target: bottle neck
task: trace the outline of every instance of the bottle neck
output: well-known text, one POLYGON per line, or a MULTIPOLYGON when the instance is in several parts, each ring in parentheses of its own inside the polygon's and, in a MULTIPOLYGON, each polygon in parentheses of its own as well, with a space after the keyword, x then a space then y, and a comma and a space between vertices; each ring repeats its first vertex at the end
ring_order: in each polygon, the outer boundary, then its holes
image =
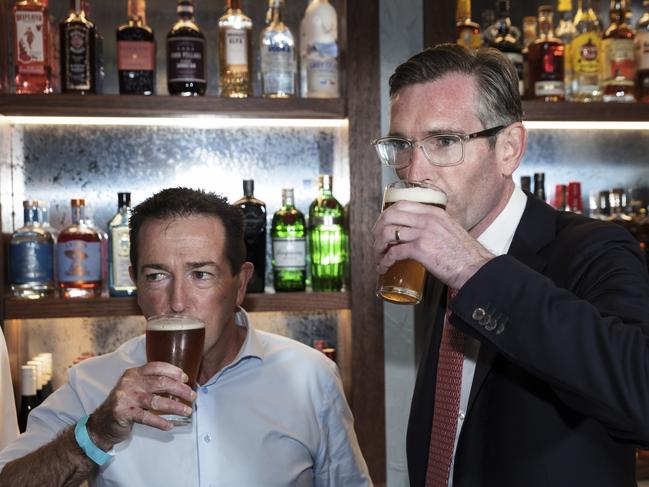
POLYGON ((82 205, 71 205, 71 218, 72 224, 79 225, 85 220, 85 207, 82 205))
POLYGON ((550 37, 553 31, 553 22, 552 17, 548 16, 539 16, 539 25, 540 35, 543 37, 550 37))
POLYGON ((287 193, 289 192, 286 192, 282 194, 282 206, 286 208, 290 208, 294 206, 294 196, 293 192, 287 193))
POLYGON ((146 25, 145 11, 146 7, 145 0, 128 0, 128 13, 129 21, 138 25, 146 25))
POLYGON ((625 21, 626 11, 626 7, 625 2, 613 0, 610 5, 610 11, 609 16, 611 23, 616 23, 620 24, 625 21))
POLYGON ((459 23, 465 23, 470 22, 471 18, 471 9, 470 0, 458 0, 456 8, 456 21, 459 23))
POLYGON ((24 226, 35 226, 38 222, 36 215, 36 208, 34 207, 26 207, 28 208, 24 208, 24 226))
POLYGON ((269 11, 268 18, 270 19, 270 23, 274 24, 278 24, 283 23, 283 7, 281 3, 273 0, 269 6, 269 11))

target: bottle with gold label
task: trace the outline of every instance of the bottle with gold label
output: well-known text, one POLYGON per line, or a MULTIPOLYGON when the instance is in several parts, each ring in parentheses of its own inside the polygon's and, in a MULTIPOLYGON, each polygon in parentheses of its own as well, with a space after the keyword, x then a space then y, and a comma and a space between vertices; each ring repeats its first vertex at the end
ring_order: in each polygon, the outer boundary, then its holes
POLYGON ((478 23, 471 21, 471 0, 457 0, 456 9, 457 44, 461 45, 470 49, 477 49, 481 47, 482 43, 481 29, 478 23))
POLYGON ((251 80, 252 62, 252 54, 251 39, 253 24, 251 20, 241 9, 240 0, 228 0, 226 13, 219 19, 219 54, 220 76, 220 90, 222 96, 234 98, 245 98, 252 94, 251 80))
POLYGON ((643 0, 643 13, 636 26, 635 49, 635 54, 637 66, 637 80, 636 87, 638 100, 644 103, 649 103, 649 0, 643 0))
POLYGON ((571 95, 572 81, 572 68, 570 47, 576 32, 572 16, 572 0, 558 0, 558 12, 559 22, 555 30, 555 36, 563 42, 565 47, 564 60, 564 85, 566 93, 566 98, 570 99, 571 95))
POLYGON ((635 83, 636 67, 634 47, 634 31, 627 22, 627 13, 626 0, 611 0, 610 9, 610 25, 603 34, 602 47, 602 60, 601 71, 603 86, 603 102, 632 102, 636 101, 635 92, 635 83))
POLYGON ((601 26, 592 5, 591 0, 579 0, 578 9, 574 20, 575 34, 571 42, 570 55, 570 62, 572 69, 572 87, 570 91, 570 100, 580 102, 601 101, 602 92, 601 85, 601 61, 602 57, 601 34, 601 26))

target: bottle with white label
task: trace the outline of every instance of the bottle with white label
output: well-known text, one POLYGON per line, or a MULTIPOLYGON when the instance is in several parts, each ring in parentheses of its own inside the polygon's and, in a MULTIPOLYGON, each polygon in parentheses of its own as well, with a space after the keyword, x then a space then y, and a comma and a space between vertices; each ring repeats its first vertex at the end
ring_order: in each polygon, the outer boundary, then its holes
POLYGON ((193 0, 178 0, 177 8, 178 20, 167 35, 167 85, 169 94, 174 95, 189 96, 204 95, 206 90, 206 77, 205 38, 203 33, 195 21, 193 0))
POLYGON ((30 412, 38 406, 37 389, 37 384, 38 380, 37 376, 36 367, 31 365, 23 365, 21 368, 21 396, 20 409, 18 415, 18 420, 19 430, 21 433, 25 432, 30 412))
POLYGON ((296 96, 296 81, 297 65, 294 38, 289 28, 283 21, 284 0, 269 0, 270 22, 268 26, 262 30, 260 37, 260 47, 262 94, 264 97, 281 98, 296 96))
POLYGON ((339 81, 338 47, 337 40, 337 16, 334 7, 326 0, 311 0, 307 8, 301 24, 300 35, 300 55, 301 65, 300 69, 301 91, 301 97, 320 98, 340 98, 339 81))
POLYGON ((128 222, 131 213, 130 202, 130 193, 121 191, 118 195, 118 211, 108 223, 109 257, 109 295, 119 297, 134 295, 136 289, 129 275, 130 257, 130 240, 128 222))
POLYGON ((284 188, 282 192, 282 206, 273 216, 271 229, 272 245, 272 258, 274 285, 275 291, 304 291, 306 287, 306 228, 304 215, 294 206, 294 193, 292 188, 284 188))
POLYGON ((221 96, 235 98, 245 98, 252 95, 251 78, 252 52, 251 41, 253 24, 251 19, 241 10, 240 0, 228 0, 226 11, 219 20, 219 56, 220 90, 221 96))

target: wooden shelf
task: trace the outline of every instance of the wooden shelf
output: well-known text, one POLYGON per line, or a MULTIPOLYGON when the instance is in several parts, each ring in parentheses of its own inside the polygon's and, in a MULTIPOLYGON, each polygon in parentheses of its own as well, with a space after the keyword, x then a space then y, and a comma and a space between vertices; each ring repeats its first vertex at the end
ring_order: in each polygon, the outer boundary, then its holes
POLYGON ((605 103, 601 102, 585 103, 566 102, 550 103, 539 101, 523 101, 523 121, 612 121, 649 121, 649 104, 639 103, 605 103))
POLYGON ((80 117, 84 116, 103 117, 173 117, 210 116, 247 118, 342 119, 346 117, 345 99, 312 99, 298 98, 280 99, 258 98, 236 99, 217 97, 199 97, 92 95, 83 96, 58 94, 54 95, 19 95, 5 94, 0 96, 0 114, 11 116, 61 116, 80 117))
MULTIPOLYGON (((29 300, 7 297, 4 302, 6 320, 13 319, 79 317, 121 316, 140 315, 141 313, 135 297, 116 298, 102 297, 98 298, 76 299, 49 298, 34 300, 29 300)), ((243 304, 244 308, 250 312, 300 312, 351 309, 351 302, 349 293, 343 292, 303 292, 301 293, 276 293, 248 294, 243 304)))

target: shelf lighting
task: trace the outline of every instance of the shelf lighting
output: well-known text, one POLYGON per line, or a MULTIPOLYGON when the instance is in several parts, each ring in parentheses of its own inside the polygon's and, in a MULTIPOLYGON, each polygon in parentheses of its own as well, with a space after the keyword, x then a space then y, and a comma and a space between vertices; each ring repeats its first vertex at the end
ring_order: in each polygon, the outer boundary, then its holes
POLYGON ((80 117, 58 116, 6 116, 4 121, 16 125, 78 125, 101 126, 147 126, 193 128, 205 129, 242 128, 250 127, 275 128, 345 128, 349 125, 347 119, 303 119, 293 118, 289 119, 277 118, 253 118, 203 117, 80 117))
POLYGON ((524 121, 523 124, 529 130, 649 130, 649 121, 524 121))

